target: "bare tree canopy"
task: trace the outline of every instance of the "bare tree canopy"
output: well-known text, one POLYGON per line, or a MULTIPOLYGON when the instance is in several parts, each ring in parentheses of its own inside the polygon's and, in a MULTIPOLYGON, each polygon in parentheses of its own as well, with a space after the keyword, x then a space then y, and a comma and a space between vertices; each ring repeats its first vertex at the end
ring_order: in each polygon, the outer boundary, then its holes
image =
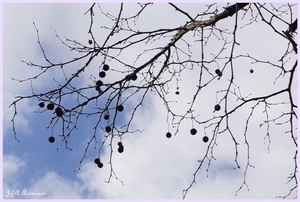
MULTIPOLYGON (((146 153, 151 157, 151 152, 145 150, 146 146, 136 144, 142 138, 163 156, 163 145, 174 145, 169 153, 174 155, 163 159, 167 162, 176 159, 177 153, 185 157, 172 164, 187 167, 189 177, 184 179, 184 184, 175 184, 182 189, 182 199, 189 198, 201 197, 201 183, 218 175, 218 169, 226 169, 229 177, 225 181, 231 181, 230 176, 238 176, 234 197, 246 190, 250 192, 255 183, 270 179, 260 179, 248 182, 262 163, 262 156, 272 159, 269 155, 280 153, 276 162, 284 162, 287 172, 280 174, 286 176, 282 185, 285 191, 273 194, 273 198, 297 198, 297 192, 297 79, 297 4, 246 3, 224 4, 197 4, 198 13, 189 10, 189 4, 168 3, 159 5, 154 3, 120 4, 109 4, 94 3, 77 15, 90 21, 80 26, 87 33, 86 38, 71 38, 61 35, 58 29, 53 33, 62 48, 57 48, 43 36, 43 31, 38 23, 33 22, 33 27, 36 35, 40 60, 36 62, 26 59, 22 60, 22 65, 30 68, 25 78, 12 77, 16 89, 18 85, 27 86, 28 91, 15 95, 8 109, 14 112, 10 118, 15 141, 22 145, 22 137, 19 120, 18 111, 23 102, 29 102, 34 116, 47 117, 47 124, 43 133, 37 141, 45 140, 56 145, 57 153, 66 149, 70 154, 80 152, 75 172, 81 172, 90 163, 106 176, 104 180, 108 183, 115 181, 125 186, 127 182, 117 164, 127 154, 146 153)), ((44 128, 44 122, 36 125, 44 128)), ((153 167, 161 166, 153 162, 153 167)), ((136 160, 134 164, 142 163, 136 160)))

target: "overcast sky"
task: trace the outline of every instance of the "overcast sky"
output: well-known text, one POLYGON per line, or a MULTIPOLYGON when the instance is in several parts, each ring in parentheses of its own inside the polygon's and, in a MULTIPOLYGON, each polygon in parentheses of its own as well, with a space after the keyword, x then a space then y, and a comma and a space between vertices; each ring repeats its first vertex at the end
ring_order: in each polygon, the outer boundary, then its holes
MULTIPOLYGON (((79 171, 73 173, 78 167, 96 120, 86 119, 78 125, 80 129, 76 131, 70 144, 74 151, 65 150, 62 146, 57 153, 58 141, 52 144, 47 141, 52 132, 46 128, 52 116, 48 113, 33 113, 40 111, 37 100, 24 100, 18 104, 16 123, 17 136, 20 142, 15 141, 11 121, 14 111, 9 106, 16 95, 27 95, 31 93, 30 82, 19 83, 10 78, 24 79, 36 74, 40 69, 25 65, 21 60, 44 64, 45 62, 38 45, 33 21, 39 30, 40 39, 50 57, 55 61, 64 61, 73 56, 55 36, 55 30, 61 38, 67 37, 88 45, 89 15, 83 15, 92 4, 3 4, 3 157, 3 197, 16 199, 27 198, 36 198, 36 196, 7 196, 8 191, 17 190, 26 190, 36 193, 44 193, 39 199, 182 199, 182 190, 188 187, 201 159, 205 153, 208 144, 201 141, 204 134, 203 126, 199 126, 197 135, 192 136, 188 133, 193 125, 189 122, 183 122, 178 134, 168 139, 165 135, 168 130, 165 108, 158 96, 149 95, 137 114, 138 118, 133 121, 132 129, 140 129, 144 132, 124 136, 125 151, 121 155, 115 151, 113 161, 114 170, 124 185, 114 178, 108 183, 103 182, 109 177, 109 152, 101 153, 104 166, 101 170, 93 162, 99 151, 91 147, 79 171)), ((287 178, 294 168, 293 159, 295 149, 291 138, 287 138, 285 132, 288 128, 284 125, 277 126, 270 124, 271 144, 268 152, 268 142, 264 140, 267 128, 258 126, 264 121, 263 107, 258 107, 249 123, 248 140, 251 146, 251 163, 256 168, 249 168, 246 181, 250 190, 244 187, 234 196, 243 182, 244 167, 247 159, 243 133, 245 122, 253 105, 246 105, 243 109, 234 114, 231 120, 233 132, 242 134, 235 137, 241 145, 239 159, 242 169, 234 170, 234 145, 229 134, 218 137, 218 145, 214 151, 215 158, 206 177, 206 164, 196 177, 197 181, 187 195, 187 199, 274 199, 278 196, 287 194, 294 184, 286 184, 287 178)), ((259 22, 238 30, 237 39, 241 46, 236 48, 238 53, 251 55, 272 61, 278 61, 286 49, 286 41, 277 35, 263 23, 259 22)), ((287 77, 281 78, 273 85, 274 80, 280 72, 263 65, 250 65, 249 61, 236 60, 235 81, 240 88, 243 95, 251 94, 258 96, 274 91, 285 83, 287 77), (250 75, 249 70, 254 68, 254 73, 250 75)), ((166 27, 171 28, 182 26, 187 19, 166 4, 155 4, 148 8, 137 22, 140 31, 166 27)), ((169 85, 171 94, 168 99, 178 101, 171 105, 176 112, 185 113, 186 104, 195 94, 198 75, 195 69, 184 72, 178 85, 174 82, 169 85), (179 85, 180 96, 174 93, 179 85)), ((215 93, 229 83, 225 77, 212 84, 204 93, 195 106, 203 116, 213 116, 213 106, 219 101, 215 93)), ((60 79, 61 71, 55 70, 52 74, 34 82, 34 86, 37 92, 51 89, 55 84, 51 77, 60 79)), ((204 10, 203 4, 180 4, 180 8, 187 11, 191 16, 195 16, 200 10, 204 10)), ((141 53, 145 48, 141 45, 121 55, 120 58, 132 62, 136 59, 136 53, 141 53)), ((206 46, 206 55, 216 54, 223 43, 217 39, 206 46)), ((95 21, 95 29, 101 25, 111 26, 109 20, 105 19, 96 5, 94 17, 102 20, 95 21)), ((78 85, 89 85, 91 74, 96 76, 98 69, 86 70, 86 77, 80 78, 78 85)), ((234 16, 216 24, 221 29, 228 28, 229 32, 233 30, 234 16)), ((119 4, 102 4, 103 11, 118 15, 119 4)), ((269 113, 274 118, 287 108, 279 106, 269 113)), ((135 13, 137 6, 124 4, 125 13, 135 13)), ((192 38, 193 33, 188 33, 186 40, 190 42, 201 38, 192 38)), ((101 31, 95 30, 98 38, 107 37, 101 31)), ((138 101, 134 99, 127 102, 126 109, 138 101)), ((195 43, 194 53, 199 55, 199 44, 195 43)), ((125 111, 122 119, 127 120, 131 112, 125 111)), ((107 82, 113 81, 117 77, 107 77, 107 82)), ((286 25, 278 23, 282 30, 286 30, 286 25)), ((220 12, 226 4, 218 5, 220 12)), ((163 47, 168 38, 160 42, 163 47)), ((211 64, 212 69, 217 68, 216 64, 211 64)), ((286 64, 292 64, 295 58, 291 58, 291 62, 286 64)), ((289 20, 289 16, 284 16, 285 20, 289 20)), ((122 120, 118 120, 118 124, 122 125, 122 120)), ((241 21, 242 26, 248 23, 241 21)), ((207 131, 210 138, 211 131, 207 131)), ((273 98, 273 102, 279 101, 273 98)), ((58 138, 58 134, 53 135, 58 138)))

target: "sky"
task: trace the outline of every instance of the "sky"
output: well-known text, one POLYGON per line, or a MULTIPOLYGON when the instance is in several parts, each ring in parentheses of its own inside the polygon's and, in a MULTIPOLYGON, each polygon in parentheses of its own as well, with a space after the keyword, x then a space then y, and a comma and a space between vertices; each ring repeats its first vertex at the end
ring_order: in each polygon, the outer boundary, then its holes
MULTIPOLYGON (((77 169, 87 143, 91 137, 97 119, 93 117, 84 118, 78 122, 78 130, 72 134, 69 144, 73 151, 59 147, 59 140, 50 145, 48 138, 51 134, 51 129, 46 129, 52 116, 48 111, 43 112, 38 106, 38 99, 22 100, 18 105, 15 123, 18 141, 14 137, 11 121, 14 111, 9 105, 14 101, 16 95, 27 95, 31 93, 30 82, 16 82, 10 78, 23 79, 36 75, 40 70, 22 63, 22 60, 45 65, 46 63, 38 45, 36 32, 33 21, 39 31, 40 40, 48 56, 54 61, 59 62, 78 56, 76 52, 67 50, 58 39, 56 33, 64 40, 65 37, 78 41, 88 46, 89 15, 83 15, 90 7, 92 3, 82 4, 60 3, 62 4, 4 3, 2 7, 3 11, 3 149, 3 199, 10 199, 99 199, 182 199, 182 189, 187 188, 193 179, 193 175, 209 144, 202 141, 204 134, 204 126, 190 121, 183 121, 176 136, 167 139, 165 135, 169 130, 173 135, 175 131, 166 121, 167 117, 166 109, 159 97, 153 93, 148 95, 132 123, 132 130, 139 129, 143 131, 124 135, 123 143, 126 150, 121 154, 114 152, 113 161, 114 170, 121 182, 112 177, 110 183, 105 182, 109 176, 109 150, 102 151, 101 156, 104 166, 100 170, 93 161, 97 157, 99 145, 105 132, 99 132, 98 148, 94 150, 94 142, 88 151, 79 171, 77 169), (40 196, 12 195, 17 190, 40 194, 40 196), (191 127, 198 128, 198 133, 193 136, 189 134, 191 127)), ((271 201, 277 196, 287 194, 294 184, 286 184, 287 178, 294 168, 294 144, 285 132, 289 128, 285 125, 270 124, 271 143, 268 150, 268 142, 264 138, 266 134, 266 126, 258 127, 265 119, 262 106, 257 107, 250 121, 247 136, 250 146, 250 162, 256 168, 249 168, 246 180, 249 190, 245 186, 236 194, 243 181, 243 175, 247 159, 247 148, 244 142, 244 126, 253 104, 245 106, 232 115, 230 128, 235 135, 236 140, 240 142, 238 159, 242 169, 235 169, 235 154, 233 141, 228 133, 219 135, 214 152, 215 159, 206 173, 207 164, 197 175, 196 182, 188 193, 185 199, 267 199, 271 201)), ((260 22, 238 29, 237 40, 241 45, 236 47, 236 54, 249 54, 265 60, 278 61, 285 50, 286 41, 277 35, 268 27, 260 22)), ((249 60, 237 59, 234 64, 235 70, 235 83, 239 86, 243 95, 259 96, 272 92, 285 84, 287 77, 279 77, 274 85, 274 81, 281 71, 271 69, 270 65, 250 64, 249 60), (250 69, 255 70, 252 75, 250 69)), ((140 30, 150 30, 163 27, 172 28, 182 26, 188 19, 166 4, 152 4, 138 19, 135 26, 140 30)), ((199 69, 193 67, 182 72, 180 80, 169 84, 168 100, 175 101, 169 104, 176 113, 184 113, 197 88, 199 69), (179 95, 174 94, 179 86, 179 95)), ((228 84, 226 70, 222 78, 213 82, 203 91, 195 104, 195 114, 205 118, 220 115, 222 112, 213 112, 213 106, 223 97, 221 92, 216 97, 216 92, 228 84)), ((63 81, 61 69, 55 69, 32 82, 36 93, 54 88, 56 84, 52 78, 63 81)), ((104 17, 96 5, 95 10, 94 34, 100 42, 108 35, 99 25, 111 27, 111 21, 104 17)), ((83 86, 91 85, 91 75, 96 75, 103 60, 100 56, 91 63, 92 68, 87 69, 74 85, 83 86)), ((132 63, 136 60, 136 56, 145 50, 145 44, 140 44, 120 54, 119 59, 132 63)), ((139 101, 139 97, 135 96, 123 105, 125 110, 117 120, 117 125, 122 126, 130 117, 130 109, 139 101)), ((200 59, 199 35, 195 33, 187 33, 184 39, 193 45, 191 49, 195 58, 200 59)), ((218 53, 223 44, 221 40, 214 38, 205 47, 205 57, 209 58, 218 53)), ((193 16, 205 8, 200 3, 176 4, 193 16)), ((217 23, 218 28, 232 31, 234 21, 234 16, 217 23)), ((100 4, 103 11, 114 15, 118 14, 119 4, 100 4)), ((288 109, 285 105, 271 107, 269 116, 275 118, 288 109)), ((121 75, 116 71, 108 71, 104 82, 112 82, 121 75)), ((124 15, 135 13, 137 8, 136 4, 124 4, 124 15)), ((165 46, 170 38, 164 38, 147 45, 147 50, 156 45, 165 46)), ((71 67, 65 68, 67 75, 82 66, 80 62, 71 67)), ((110 64, 113 70, 118 70, 118 63, 113 60, 110 64)), ((58 139, 60 124, 53 131, 53 135, 58 139)), ((148 56, 147 54, 135 63, 142 64, 148 56)), ((65 105, 73 105, 72 99, 63 101, 65 105)), ((282 31, 287 29, 284 24, 277 22, 282 31)), ((208 137, 212 137, 212 127, 206 131, 208 137)), ((218 67, 216 63, 211 63, 208 68, 214 69, 218 67)), ((295 57, 291 57, 286 66, 293 64, 295 57)), ((178 42, 182 49, 187 50, 184 42, 178 42)), ((220 12, 227 4, 218 4, 220 12)), ((247 24, 247 17, 239 22, 243 25, 247 24)), ((113 40, 117 41, 123 34, 117 34, 113 40)), ((106 100, 100 99, 98 105, 104 105, 106 100)), ((281 96, 271 102, 283 101, 281 96)), ((236 105, 235 99, 231 99, 231 106, 236 105)), ((290 20, 289 16, 282 16, 286 21, 290 20)), ((296 86, 292 86, 296 97, 296 86)))

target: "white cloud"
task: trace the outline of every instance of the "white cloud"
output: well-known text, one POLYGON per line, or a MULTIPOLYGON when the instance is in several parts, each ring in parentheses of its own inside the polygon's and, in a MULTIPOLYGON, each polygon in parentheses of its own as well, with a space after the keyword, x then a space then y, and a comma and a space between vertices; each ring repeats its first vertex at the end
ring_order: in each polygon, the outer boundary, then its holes
POLYGON ((43 198, 50 199, 78 199, 83 198, 83 190, 78 182, 67 179, 59 175, 56 172, 50 171, 46 173, 41 177, 42 178, 36 180, 28 190, 39 193, 45 193, 45 197, 44 195, 43 198))
POLYGON ((52 171, 47 172, 39 176, 34 177, 27 174, 26 163, 22 160, 14 155, 6 155, 6 153, 3 157, 3 198, 12 198, 16 199, 27 198, 35 198, 46 199, 44 198, 53 199, 70 199, 75 198, 79 199, 84 197, 83 190, 78 182, 75 182, 58 175, 56 172, 52 171), (30 178, 35 178, 30 180, 30 184, 26 185, 21 179, 25 174, 30 178), (25 195, 24 191, 32 193, 36 195, 25 195), (10 195, 13 193, 17 193, 19 189, 19 195, 10 195), (39 197, 35 194, 40 193, 39 197))
POLYGON ((8 189, 17 189, 20 184, 20 182, 18 182, 18 178, 22 173, 26 165, 26 162, 25 162, 13 155, 9 155, 5 154, 3 156, 3 190, 4 194, 8 189))
MULTIPOLYGON (((165 130, 164 117, 160 116, 160 105, 149 109, 154 119, 148 119, 148 114, 147 110, 142 110, 143 116, 140 117, 136 124, 143 123, 142 126, 146 126, 143 134, 125 135, 123 142, 126 151, 122 154, 113 151, 113 167, 118 177, 124 182, 124 186, 113 177, 110 185, 103 182, 109 175, 108 154, 102 157, 104 168, 100 169, 91 162, 83 165, 83 169, 79 172, 78 176, 85 182, 89 190, 107 198, 138 199, 144 198, 151 199, 165 198, 180 199, 183 189, 187 188, 192 179, 192 175, 196 169, 198 164, 196 160, 200 159, 207 145, 201 141, 202 136, 200 131, 195 137, 189 134, 189 126, 181 128, 181 133, 175 137, 168 139, 165 136, 165 130)), ((235 193, 243 182, 243 175, 247 160, 246 151, 246 146, 243 142, 243 137, 239 137, 239 157, 238 159, 241 169, 233 170, 235 166, 234 159, 235 155, 234 146, 229 136, 219 137, 218 145, 214 151, 214 155, 217 160, 212 162, 207 179, 205 170, 207 165, 198 173, 197 182, 190 191, 187 196, 188 199, 210 198, 219 199, 230 199, 234 198, 241 199, 253 199, 260 198, 269 199, 280 195, 280 193, 288 193, 290 186, 283 181, 293 169, 293 151, 289 147, 283 146, 284 139, 272 142, 270 153, 267 153, 267 147, 263 142, 263 137, 256 130, 248 134, 248 140, 250 144, 250 163, 256 168, 249 168, 246 181, 250 189, 249 193, 245 186, 235 198, 235 193), (276 149, 280 147, 282 151, 276 149), (284 163, 284 167, 279 165, 284 163), (268 171, 271 168, 272 172, 268 171)))

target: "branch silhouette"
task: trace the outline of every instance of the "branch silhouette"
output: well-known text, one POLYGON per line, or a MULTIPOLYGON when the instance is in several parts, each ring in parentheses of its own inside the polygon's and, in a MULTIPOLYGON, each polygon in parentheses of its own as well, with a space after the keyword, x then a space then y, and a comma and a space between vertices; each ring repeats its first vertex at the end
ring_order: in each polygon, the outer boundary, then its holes
MULTIPOLYGON (((41 103, 42 113, 55 110, 47 128, 52 128, 51 143, 60 140, 59 149, 63 146, 67 149, 72 150, 69 146, 69 141, 77 130, 82 119, 92 117, 95 122, 92 133, 87 143, 78 167, 75 171, 80 170, 90 148, 93 144, 98 150, 95 161, 100 169, 105 165, 100 153, 108 147, 110 172, 107 182, 110 182, 113 177, 123 183, 114 170, 113 162, 114 152, 126 153, 126 146, 123 141, 127 134, 138 133, 144 129, 132 129, 132 123, 137 117, 138 110, 143 107, 150 94, 159 97, 166 109, 168 126, 170 130, 166 132, 168 138, 179 133, 179 126, 186 121, 203 126, 205 135, 202 140, 208 144, 204 155, 200 157, 191 181, 187 188, 183 189, 182 198, 186 198, 187 194, 196 182, 197 174, 207 166, 207 174, 212 162, 216 159, 213 154, 217 141, 217 136, 223 133, 228 133, 234 145, 235 154, 234 159, 235 169, 242 169, 244 174, 241 184, 237 189, 236 194, 246 186, 248 190, 247 177, 248 170, 256 168, 250 160, 251 144, 249 140, 249 124, 260 105, 264 108, 265 120, 259 127, 266 126, 266 138, 270 147, 270 131, 271 123, 277 123, 287 117, 287 121, 283 123, 289 126, 289 133, 295 148, 295 154, 292 158, 295 162, 295 168, 288 181, 296 185, 285 195, 279 197, 286 198, 297 190, 297 138, 296 131, 297 113, 296 96, 292 88, 295 83, 297 59, 293 59, 297 53, 297 44, 294 38, 297 34, 297 18, 290 24, 276 15, 282 11, 291 16, 290 5, 271 10, 272 4, 248 3, 236 3, 223 8, 221 13, 213 4, 207 6, 207 10, 203 13, 194 16, 173 3, 167 4, 188 20, 185 24, 174 28, 163 27, 159 29, 147 30, 140 30, 131 25, 139 20, 140 15, 153 3, 139 3, 139 9, 135 14, 124 17, 124 4, 121 3, 116 16, 103 11, 100 4, 94 3, 84 14, 90 16, 90 23, 88 29, 89 39, 88 44, 67 38, 63 40, 56 32, 57 39, 71 51, 78 53, 77 57, 62 62, 58 62, 51 59, 43 45, 37 25, 33 23, 37 36, 39 46, 47 65, 23 61, 24 64, 41 69, 39 73, 29 78, 21 79, 12 78, 19 83, 27 82, 34 84, 35 80, 49 74, 57 86, 36 94, 32 84, 30 95, 18 95, 10 106, 15 111, 11 121, 16 140, 18 141, 15 120, 17 116, 17 104, 23 100, 28 99, 41 103), (287 47, 282 57, 275 61, 271 61, 267 58, 263 59, 249 54, 235 54, 241 45, 237 40, 239 23, 246 15, 250 15, 250 21, 244 26, 248 26, 257 21, 261 21, 274 31, 275 35, 285 39, 287 47), (264 95, 251 94, 244 96, 240 87, 236 82, 236 71, 235 64, 237 60, 249 60, 253 64, 267 65, 281 71, 274 83, 279 77, 284 76, 288 79, 284 86, 264 95), (182 73, 189 70, 196 71, 197 67, 199 71, 197 87, 190 100, 184 108, 186 113, 177 113, 168 97, 169 93, 168 87, 173 82, 178 82, 182 73), (228 83, 219 86, 219 90, 215 92, 217 99, 212 116, 208 118, 199 116, 196 105, 204 89, 225 78, 228 83), (243 132, 243 141, 247 148, 245 166, 239 159, 240 143, 233 129, 234 125, 231 121, 231 117, 242 108, 250 109, 245 124, 243 132), (111 21, 112 27, 100 27, 108 33, 104 38, 100 39, 95 32, 95 12, 100 12, 111 21), (121 55, 137 45, 144 45, 145 49, 138 53, 135 61, 130 62, 121 55), (90 72, 98 58, 101 58, 98 75, 91 75, 89 84, 81 85, 80 79, 90 72), (208 53, 207 47, 214 36, 223 44, 216 53, 208 53), (274 118, 269 113, 273 106, 288 105, 289 110, 274 118), (218 26, 219 22, 230 18, 235 23, 227 26, 233 28, 232 32, 218 26), (196 39, 200 48, 200 54, 197 58, 191 49, 195 44, 196 39), (287 31, 283 31, 274 23, 276 19, 285 26, 287 31), (125 113, 130 113, 129 118, 120 125, 119 121, 125 113), (114 81, 106 81, 105 77, 110 74, 114 74, 114 81), (134 99, 138 100, 134 105, 128 108, 126 104, 134 99), (53 129, 61 127, 60 135, 53 134, 53 129), (61 71, 61 75, 51 75, 52 70, 61 71), (272 98, 280 99, 283 95, 283 101, 273 103, 272 98), (290 60, 294 60, 293 65, 286 65, 290 60), (213 64, 217 65, 217 69, 208 66, 213 64), (234 98, 237 102, 232 104, 230 100, 234 98), (49 109, 49 104, 53 105, 53 110, 49 109), (77 66, 73 70, 68 66, 77 66), (171 128, 176 131, 171 133, 171 128)), ((191 133, 195 135, 197 131, 194 127, 191 133)), ((255 72, 251 68, 250 73, 255 72)))

